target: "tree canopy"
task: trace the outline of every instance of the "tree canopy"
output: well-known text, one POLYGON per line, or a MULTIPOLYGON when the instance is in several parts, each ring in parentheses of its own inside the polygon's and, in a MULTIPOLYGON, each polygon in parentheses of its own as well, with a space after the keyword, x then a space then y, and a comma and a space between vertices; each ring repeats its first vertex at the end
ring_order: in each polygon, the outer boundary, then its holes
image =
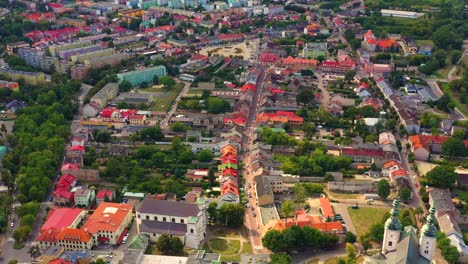
POLYGON ((442 165, 434 168, 426 174, 426 176, 429 181, 430 185, 434 187, 447 188, 452 188, 457 178, 457 173, 456 175, 455 170, 452 166, 446 165, 442 165))

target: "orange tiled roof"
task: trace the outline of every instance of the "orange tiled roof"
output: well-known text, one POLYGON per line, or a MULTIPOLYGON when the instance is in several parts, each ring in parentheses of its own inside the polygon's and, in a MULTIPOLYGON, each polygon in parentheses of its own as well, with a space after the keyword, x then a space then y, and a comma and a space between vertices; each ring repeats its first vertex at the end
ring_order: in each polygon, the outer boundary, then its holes
POLYGON ((125 204, 102 202, 94 212, 88 219, 82 228, 83 229, 92 234, 96 234, 100 231, 106 231, 115 232, 119 227, 127 216, 127 215, 132 213, 133 206, 130 204, 125 204))
POLYGON ((322 209, 322 213, 325 218, 334 218, 334 213, 331 205, 328 199, 329 198, 322 198, 318 201, 320 201, 320 208, 322 209))
POLYGON ((64 228, 58 235, 57 233, 56 239, 58 240, 75 241, 88 243, 92 238, 92 235, 88 233, 82 229, 68 228, 64 228))
POLYGON ((390 160, 392 161, 385 162, 383 166, 383 168, 388 168, 392 167, 396 165, 401 166, 401 163, 395 160, 390 160))

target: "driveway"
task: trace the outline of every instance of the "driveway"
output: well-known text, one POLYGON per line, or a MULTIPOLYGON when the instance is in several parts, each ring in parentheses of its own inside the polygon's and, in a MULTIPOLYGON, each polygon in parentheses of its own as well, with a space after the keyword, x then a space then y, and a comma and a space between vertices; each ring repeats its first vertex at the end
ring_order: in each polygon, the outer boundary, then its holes
POLYGON ((350 205, 351 204, 333 203, 332 204, 332 205, 336 214, 341 214, 342 217, 344 221, 348 231, 353 233, 353 234, 357 235, 357 232, 353 222, 349 214, 347 209, 350 205))

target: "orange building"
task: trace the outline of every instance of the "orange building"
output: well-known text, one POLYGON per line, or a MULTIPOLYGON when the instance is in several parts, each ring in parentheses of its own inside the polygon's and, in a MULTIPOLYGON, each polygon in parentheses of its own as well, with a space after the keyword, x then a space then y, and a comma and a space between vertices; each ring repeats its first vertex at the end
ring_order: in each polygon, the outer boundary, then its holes
POLYGON ((100 243, 107 243, 113 245, 119 245, 128 230, 127 228, 131 221, 132 217, 132 212, 133 206, 129 204, 125 204, 102 202, 96 209, 83 226, 82 229, 92 235, 95 240, 100 243))

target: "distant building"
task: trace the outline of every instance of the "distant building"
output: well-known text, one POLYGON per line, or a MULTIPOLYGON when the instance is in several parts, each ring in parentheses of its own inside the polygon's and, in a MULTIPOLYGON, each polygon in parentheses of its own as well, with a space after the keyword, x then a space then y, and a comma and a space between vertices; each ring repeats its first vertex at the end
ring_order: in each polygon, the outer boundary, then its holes
POLYGON ((10 55, 17 53, 18 50, 22 48, 29 48, 30 46, 29 44, 23 41, 19 41, 21 42, 16 42, 7 44, 6 47, 7 53, 10 55))
POLYGON ((382 16, 396 17, 401 18, 409 18, 413 19, 418 18, 425 15, 426 14, 422 13, 407 11, 396 10, 382 9, 381 12, 382 16))
POLYGON ((430 45, 422 45, 419 47, 418 54, 423 55, 431 56, 432 54, 432 52, 434 47, 430 45))
POLYGON ((19 88, 19 86, 18 82, 12 82, 1 80, 0 81, 0 88, 6 88, 12 90, 18 90, 19 88))
POLYGON ((254 178, 255 184, 255 194, 257 197, 258 204, 259 206, 272 205, 274 202, 274 194, 267 176, 263 176, 261 175, 254 178))
POLYGON ((156 74, 158 77, 162 77, 167 74, 165 66, 155 66, 149 68, 122 73, 116 74, 120 84, 123 80, 126 80, 130 82, 132 86, 137 86, 141 84, 143 82, 149 83, 153 83, 153 78, 156 74))
POLYGON ((106 106, 108 102, 115 98, 117 95, 119 91, 119 85, 116 83, 108 83, 102 88, 93 96, 92 96, 90 100, 91 102, 95 102, 102 108, 106 106))

